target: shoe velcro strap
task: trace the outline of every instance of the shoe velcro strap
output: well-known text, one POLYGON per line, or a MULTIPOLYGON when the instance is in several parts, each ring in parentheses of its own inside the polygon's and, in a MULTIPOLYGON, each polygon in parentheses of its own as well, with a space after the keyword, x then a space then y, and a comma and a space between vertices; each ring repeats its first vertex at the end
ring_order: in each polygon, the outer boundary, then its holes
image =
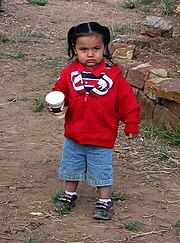
POLYGON ((69 195, 63 195, 62 198, 61 196, 59 200, 63 202, 67 202, 71 203, 72 199, 73 198, 69 195))
POLYGON ((97 202, 96 204, 96 208, 102 209, 106 209, 107 211, 108 206, 101 202, 97 202))

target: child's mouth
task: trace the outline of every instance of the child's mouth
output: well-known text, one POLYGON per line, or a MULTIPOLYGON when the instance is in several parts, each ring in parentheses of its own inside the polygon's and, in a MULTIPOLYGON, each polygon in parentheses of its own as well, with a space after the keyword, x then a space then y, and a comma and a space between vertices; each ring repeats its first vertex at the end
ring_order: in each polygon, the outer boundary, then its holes
POLYGON ((96 63, 95 60, 87 60, 87 63, 94 63, 92 64, 96 63))

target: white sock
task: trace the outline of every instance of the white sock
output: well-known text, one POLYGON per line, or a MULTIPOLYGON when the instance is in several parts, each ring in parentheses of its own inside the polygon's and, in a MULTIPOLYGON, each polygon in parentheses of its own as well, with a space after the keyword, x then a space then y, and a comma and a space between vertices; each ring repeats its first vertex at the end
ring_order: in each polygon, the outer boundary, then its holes
POLYGON ((106 203, 111 202, 111 199, 98 199, 98 201, 106 203))
POLYGON ((65 194, 72 195, 70 196, 74 195, 78 195, 77 194, 76 190, 75 192, 70 192, 66 190, 65 189, 65 194))

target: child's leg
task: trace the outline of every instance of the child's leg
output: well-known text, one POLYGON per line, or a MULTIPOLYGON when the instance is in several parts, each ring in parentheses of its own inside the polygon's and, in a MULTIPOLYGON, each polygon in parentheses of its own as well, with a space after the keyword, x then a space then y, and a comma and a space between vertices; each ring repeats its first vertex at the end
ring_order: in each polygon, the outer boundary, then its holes
POLYGON ((99 198, 102 199, 110 199, 111 195, 111 186, 105 186, 101 187, 97 187, 99 195, 99 198))
POLYGON ((113 182, 113 177, 112 156, 112 149, 104 148, 102 147, 90 146, 86 148, 88 149, 87 157, 87 179, 92 185, 96 185, 98 190, 99 196, 95 209, 93 213, 93 218, 96 219, 108 220, 112 218, 113 207, 113 203, 111 200, 111 186, 113 182))
POLYGON ((98 201, 97 201, 95 209, 93 213, 93 217, 94 219, 103 220, 110 220, 112 218, 112 214, 114 213, 113 207, 113 203, 111 199, 111 186, 105 186, 101 187, 98 187, 99 197, 98 201))
POLYGON ((78 181, 66 181, 65 184, 65 191, 56 202, 55 207, 56 205, 57 210, 63 214, 67 213, 68 212, 75 206, 77 198, 77 193, 78 181))
POLYGON ((86 158, 84 148, 83 146, 70 139, 65 139, 64 144, 62 157, 59 169, 59 177, 65 181, 65 190, 63 194, 61 196, 56 203, 56 206, 58 210, 62 213, 64 212, 64 208, 66 209, 65 211, 70 211, 71 209, 75 204, 77 199, 77 189, 79 181, 83 181, 85 179, 86 167, 86 158))
POLYGON ((65 185, 66 193, 68 194, 69 191, 69 194, 73 195, 71 194, 76 193, 79 181, 66 181, 65 185))

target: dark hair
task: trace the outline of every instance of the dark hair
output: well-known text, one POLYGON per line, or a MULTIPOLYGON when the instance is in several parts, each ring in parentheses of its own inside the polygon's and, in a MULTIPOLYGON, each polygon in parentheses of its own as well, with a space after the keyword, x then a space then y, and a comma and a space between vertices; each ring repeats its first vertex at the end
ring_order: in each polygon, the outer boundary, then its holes
POLYGON ((74 48, 76 43, 77 38, 79 37, 92 35, 94 33, 101 35, 105 48, 106 52, 105 50, 104 58, 105 57, 110 60, 111 60, 111 57, 110 52, 108 46, 110 42, 110 33, 109 29, 105 26, 103 26, 96 22, 91 22, 87 23, 82 23, 75 27, 74 26, 69 29, 68 34, 68 55, 70 59, 70 60, 75 56, 75 52, 74 48))

